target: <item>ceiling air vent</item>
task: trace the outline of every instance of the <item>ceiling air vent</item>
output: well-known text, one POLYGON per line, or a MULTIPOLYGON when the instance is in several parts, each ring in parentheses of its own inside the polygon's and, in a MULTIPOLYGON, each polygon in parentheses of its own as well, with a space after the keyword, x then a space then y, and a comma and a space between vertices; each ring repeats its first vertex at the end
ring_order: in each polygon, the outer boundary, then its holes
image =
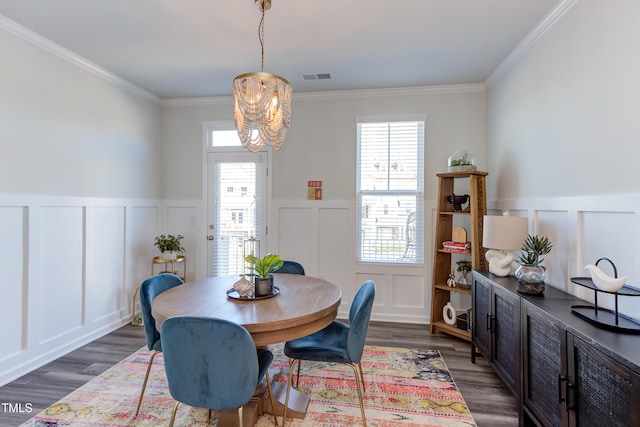
POLYGON ((315 74, 302 74, 302 79, 306 81, 309 80, 316 80, 331 79, 331 74, 329 73, 317 73, 315 74))

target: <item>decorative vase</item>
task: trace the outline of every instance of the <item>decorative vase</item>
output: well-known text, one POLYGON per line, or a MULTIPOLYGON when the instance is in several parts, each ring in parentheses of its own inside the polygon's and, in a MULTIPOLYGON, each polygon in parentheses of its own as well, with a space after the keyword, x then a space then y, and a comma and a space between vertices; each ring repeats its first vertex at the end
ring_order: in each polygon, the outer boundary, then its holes
POLYGON ((166 261, 176 260, 177 258, 177 252, 175 251, 166 251, 162 253, 162 259, 166 261))
POLYGON ((544 281, 546 278, 546 273, 544 267, 537 265, 522 265, 516 270, 515 277, 519 280, 518 285, 518 292, 529 294, 539 294, 544 292, 545 286, 544 281))
POLYGON ((273 276, 266 278, 256 277, 254 282, 255 286, 255 296, 258 297, 268 296, 272 294, 273 290, 273 276))

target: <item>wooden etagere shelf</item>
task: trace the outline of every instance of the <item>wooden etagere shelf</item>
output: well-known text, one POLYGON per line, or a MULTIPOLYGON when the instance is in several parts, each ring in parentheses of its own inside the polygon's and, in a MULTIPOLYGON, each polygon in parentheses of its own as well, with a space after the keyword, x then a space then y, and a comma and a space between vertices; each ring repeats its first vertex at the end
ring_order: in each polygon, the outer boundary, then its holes
POLYGON ((489 173, 478 171, 454 172, 436 174, 439 180, 438 189, 437 210, 432 283, 431 323, 430 329, 432 333, 439 331, 467 340, 471 342, 471 333, 467 330, 449 324, 444 321, 443 308, 451 299, 452 292, 471 296, 471 289, 456 288, 447 286, 447 280, 451 271, 456 269, 452 257, 470 258, 473 269, 484 270, 488 267, 485 258, 485 250, 482 246, 482 230, 483 218, 487 211, 486 204, 486 187, 485 178, 489 173), (469 223, 468 238, 470 245, 469 251, 456 251, 444 250, 442 246, 443 242, 451 240, 454 228, 458 225, 456 221, 466 219, 469 223), (455 212, 447 197, 453 194, 465 194, 460 191, 456 193, 456 181, 468 181, 469 191, 468 211, 455 212))

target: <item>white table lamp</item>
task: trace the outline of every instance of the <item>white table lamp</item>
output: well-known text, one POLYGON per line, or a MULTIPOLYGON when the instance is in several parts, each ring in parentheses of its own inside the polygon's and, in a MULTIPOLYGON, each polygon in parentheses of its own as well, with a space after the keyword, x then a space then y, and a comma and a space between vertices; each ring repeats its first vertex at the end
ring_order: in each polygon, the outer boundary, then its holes
POLYGON ((508 212, 501 216, 484 216, 483 225, 483 246, 491 249, 486 252, 485 256, 489 264, 489 271, 498 276, 506 276, 514 274, 519 265, 515 260, 515 256, 511 251, 520 249, 522 244, 526 238, 528 233, 528 219, 525 217, 508 216, 508 212))

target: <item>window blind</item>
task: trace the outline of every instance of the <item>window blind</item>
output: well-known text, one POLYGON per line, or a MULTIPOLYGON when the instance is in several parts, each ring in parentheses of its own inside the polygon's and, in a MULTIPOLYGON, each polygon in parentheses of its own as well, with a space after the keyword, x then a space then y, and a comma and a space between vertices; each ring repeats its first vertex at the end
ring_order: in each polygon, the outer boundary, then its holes
POLYGON ((363 262, 423 264, 424 258, 424 120, 397 121, 357 122, 357 216, 358 220, 357 233, 357 260, 363 262))

